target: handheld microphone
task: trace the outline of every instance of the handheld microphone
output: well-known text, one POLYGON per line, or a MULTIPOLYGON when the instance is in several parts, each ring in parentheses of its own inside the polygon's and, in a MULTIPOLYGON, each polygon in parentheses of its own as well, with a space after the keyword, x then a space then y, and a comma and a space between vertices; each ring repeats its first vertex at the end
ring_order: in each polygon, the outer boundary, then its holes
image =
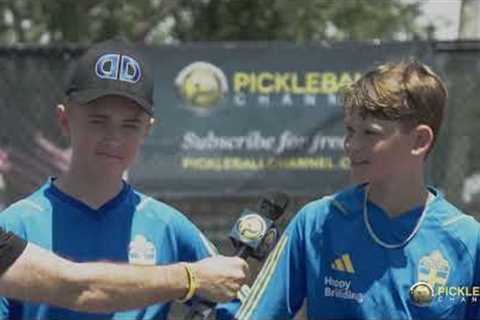
MULTIPOLYGON (((257 212, 247 209, 243 210, 240 217, 234 225, 229 236, 236 250, 235 256, 238 256, 244 259, 251 257, 260 260, 265 258, 277 243, 279 236, 279 232, 275 222, 284 214, 289 202, 289 198, 285 193, 276 191, 269 191, 259 199, 257 212)), ((184 320, 204 320, 208 318, 216 304, 210 301, 198 300, 193 303, 184 320)))
POLYGON ((258 206, 258 213, 247 209, 243 210, 241 216, 237 221, 231 231, 229 236, 234 246, 237 250, 235 255, 246 259, 250 257, 260 260, 264 259, 273 248, 278 240, 278 230, 275 223, 284 212, 289 202, 288 196, 284 193, 271 191, 264 195, 260 200, 258 206))

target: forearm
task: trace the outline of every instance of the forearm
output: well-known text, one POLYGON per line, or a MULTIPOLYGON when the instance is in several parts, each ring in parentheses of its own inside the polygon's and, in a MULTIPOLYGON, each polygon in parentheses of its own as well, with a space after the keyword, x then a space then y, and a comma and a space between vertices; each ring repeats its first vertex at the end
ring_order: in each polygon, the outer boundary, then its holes
POLYGON ((185 294, 187 281, 185 269, 182 265, 176 265, 157 267, 144 267, 125 265, 118 265, 107 263, 72 263, 36 246, 29 244, 26 250, 13 266, 3 274, 0 280, 0 294, 18 299, 44 302, 75 310, 99 312, 108 312, 138 308, 161 301, 167 301, 181 297, 185 294))
POLYGON ((65 306, 72 309, 105 312, 140 308, 154 303, 171 301, 183 297, 187 290, 187 278, 184 266, 179 264, 157 267, 147 266, 143 267, 139 266, 120 265, 101 263, 88 263, 86 264, 73 264, 69 269, 68 282, 71 283, 69 295, 73 298, 65 302, 65 306))

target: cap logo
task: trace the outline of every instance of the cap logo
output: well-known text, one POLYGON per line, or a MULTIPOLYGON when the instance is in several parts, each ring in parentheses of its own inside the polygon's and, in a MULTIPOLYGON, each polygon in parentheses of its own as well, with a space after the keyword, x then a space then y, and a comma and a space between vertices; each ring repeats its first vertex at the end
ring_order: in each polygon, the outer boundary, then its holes
POLYGON ((140 64, 136 60, 131 57, 126 55, 114 54, 105 54, 98 59, 95 65, 95 72, 98 77, 102 79, 106 79, 123 81, 131 83, 137 83, 141 78, 141 71, 140 64))

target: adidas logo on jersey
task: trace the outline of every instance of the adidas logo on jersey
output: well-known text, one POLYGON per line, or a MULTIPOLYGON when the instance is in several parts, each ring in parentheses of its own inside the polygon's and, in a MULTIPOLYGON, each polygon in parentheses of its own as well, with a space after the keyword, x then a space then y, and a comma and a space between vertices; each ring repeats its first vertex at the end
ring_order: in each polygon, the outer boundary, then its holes
POLYGON ((337 271, 350 273, 353 274, 355 273, 349 254, 344 254, 339 258, 335 259, 332 263, 331 266, 332 269, 337 271))
MULTIPOLYGON (((332 298, 348 300, 353 300, 359 303, 363 303, 364 298, 362 293, 353 291, 352 284, 352 277, 338 274, 336 275, 329 275, 325 276, 324 281, 324 296, 332 298), (342 278, 344 279, 339 279, 338 277, 342 278)), ((338 271, 347 274, 355 274, 355 270, 354 268, 349 254, 343 254, 342 256, 334 260, 331 264, 332 270, 338 271)))

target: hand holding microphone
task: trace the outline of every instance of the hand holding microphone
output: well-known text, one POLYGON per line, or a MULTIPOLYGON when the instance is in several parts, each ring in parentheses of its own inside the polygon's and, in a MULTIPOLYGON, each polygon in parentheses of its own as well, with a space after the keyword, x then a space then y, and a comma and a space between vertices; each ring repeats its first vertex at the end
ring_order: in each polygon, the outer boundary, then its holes
MULTIPOLYGON (((273 248, 277 242, 279 237, 279 233, 275 223, 285 211, 289 202, 288 196, 285 193, 272 191, 267 193, 260 199, 257 212, 248 209, 244 209, 231 231, 229 236, 236 250, 235 256, 245 259, 252 257, 260 260, 265 258, 273 248)), ((192 320, 207 319, 215 306, 215 303, 203 300, 196 300, 193 304, 190 310, 186 315, 185 320, 192 320)), ((218 264, 219 268, 225 267, 218 264)))
POLYGON ((192 270, 195 275, 198 288, 196 291, 196 295, 203 300, 221 302, 229 301, 235 298, 237 293, 240 289, 242 284, 246 282, 248 271, 248 264, 242 259, 238 257, 228 257, 219 255, 217 256, 210 257, 191 264, 192 270))

